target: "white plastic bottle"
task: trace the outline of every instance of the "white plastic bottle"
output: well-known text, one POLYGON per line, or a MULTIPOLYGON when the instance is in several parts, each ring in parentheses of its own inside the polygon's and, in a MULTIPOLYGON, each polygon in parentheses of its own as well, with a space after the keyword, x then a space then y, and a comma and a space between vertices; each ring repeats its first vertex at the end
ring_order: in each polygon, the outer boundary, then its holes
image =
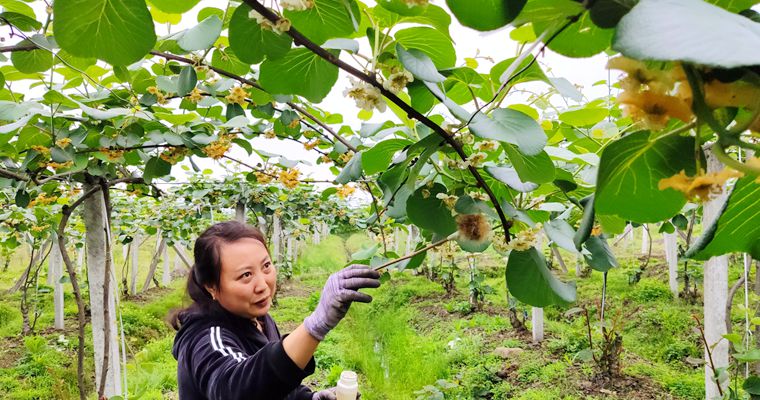
POLYGON ((337 400, 356 400, 358 392, 357 374, 352 371, 343 371, 337 384, 337 400))

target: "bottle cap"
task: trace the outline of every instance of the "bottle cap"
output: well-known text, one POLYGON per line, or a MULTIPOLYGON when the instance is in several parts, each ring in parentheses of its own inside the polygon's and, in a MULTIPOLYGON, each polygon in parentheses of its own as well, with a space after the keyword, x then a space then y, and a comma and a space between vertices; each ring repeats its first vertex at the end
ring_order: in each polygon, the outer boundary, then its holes
POLYGON ((352 383, 356 383, 357 379, 357 373, 353 371, 346 370, 342 372, 340 376, 340 380, 348 384, 352 383))

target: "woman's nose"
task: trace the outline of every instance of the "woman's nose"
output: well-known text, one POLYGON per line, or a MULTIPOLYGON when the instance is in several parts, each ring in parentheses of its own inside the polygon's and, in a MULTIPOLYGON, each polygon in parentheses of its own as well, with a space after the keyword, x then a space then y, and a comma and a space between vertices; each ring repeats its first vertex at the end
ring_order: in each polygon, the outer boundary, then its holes
POLYGON ((262 293, 266 290, 268 285, 267 286, 266 281, 263 276, 260 276, 254 279, 254 292, 257 293, 262 293))

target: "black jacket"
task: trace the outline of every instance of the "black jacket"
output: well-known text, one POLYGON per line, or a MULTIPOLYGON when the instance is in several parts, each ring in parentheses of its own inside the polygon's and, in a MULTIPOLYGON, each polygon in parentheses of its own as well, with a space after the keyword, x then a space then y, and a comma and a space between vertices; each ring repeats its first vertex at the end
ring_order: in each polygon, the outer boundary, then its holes
POLYGON ((172 353, 178 362, 178 383, 180 400, 246 399, 251 400, 311 400, 313 392, 300 382, 315 371, 313 357, 304 370, 300 369, 283 350, 282 339, 274 321, 268 314, 259 320, 264 324, 264 334, 250 321, 222 310, 215 318, 197 313, 187 313, 180 318, 181 326, 175 337, 172 353))

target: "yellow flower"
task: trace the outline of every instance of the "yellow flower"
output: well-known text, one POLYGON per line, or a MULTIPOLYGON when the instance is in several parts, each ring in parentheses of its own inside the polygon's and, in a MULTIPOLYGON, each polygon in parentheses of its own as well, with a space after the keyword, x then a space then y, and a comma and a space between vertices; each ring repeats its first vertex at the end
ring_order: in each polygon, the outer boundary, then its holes
POLYGON ((478 168, 487 157, 487 154, 483 152, 477 152, 472 154, 467 158, 467 160, 471 166, 478 168))
POLYGON ((311 150, 321 143, 320 139, 315 139, 315 140, 308 142, 304 143, 304 145, 303 145, 306 150, 311 150))
POLYGON ((272 181, 273 180, 273 176, 272 175, 265 172, 255 171, 254 174, 256 176, 257 182, 262 184, 266 184, 272 181))
POLYGON ((225 98, 229 103, 234 103, 238 104, 242 106, 246 103, 246 98, 248 93, 241 87, 233 87, 230 92, 225 98))
POLYGON ((101 153, 105 154, 110 161, 116 161, 120 159, 123 155, 125 151, 123 150, 112 150, 104 147, 99 149, 101 153))
POLYGON ((442 201, 447 208, 452 209, 454 208, 454 206, 458 200, 458 196, 452 195, 450 195, 446 193, 436 193, 436 198, 442 201))
POLYGON ((719 194, 723 191, 723 186, 728 179, 742 177, 742 173, 729 168, 726 168, 718 172, 706 174, 702 171, 694 177, 688 177, 683 169, 677 174, 668 178, 661 179, 658 184, 658 189, 663 190, 670 188, 684 193, 687 198, 693 201, 708 201, 711 195, 719 194))
POLYGON ((74 165, 74 162, 70 160, 63 163, 52 162, 48 162, 46 166, 56 170, 61 169, 68 168, 74 165))
POLYGON ((221 134, 219 139, 211 143, 203 148, 202 150, 205 154, 213 159, 218 159, 222 158, 231 147, 231 141, 237 136, 234 134, 221 134))
POLYGON ((344 164, 349 162, 352 158, 354 154, 354 152, 353 151, 349 151, 339 156, 339 160, 344 164))
POLYGON ((600 236, 603 232, 601 227, 599 224, 595 224, 592 229, 591 234, 593 236, 600 236))
POLYGON ((283 170, 279 172, 278 180, 285 186, 290 189, 295 188, 299 183, 298 179, 300 175, 300 171, 294 168, 287 170, 283 170))
POLYGON ((343 95, 354 100, 356 104, 356 106, 366 111, 371 111, 376 108, 383 113, 386 109, 386 104, 379 89, 370 84, 363 81, 359 81, 349 78, 352 86, 344 91, 343 95))
POLYGON ((72 140, 71 139, 67 137, 68 138, 62 138, 55 141, 56 145, 61 148, 65 148, 72 143, 72 140))
POLYGON ((300 123, 300 118, 295 118, 288 124, 288 128, 292 129, 297 127, 300 123))
POLYGON ((46 157, 49 157, 50 155, 50 149, 44 146, 37 145, 33 145, 32 147, 31 145, 31 149, 36 151, 42 155, 46 157))
POLYGON ((293 11, 302 11, 310 9, 314 6, 314 2, 311 0, 280 0, 280 5, 283 9, 293 11))
POLYGON ((189 94, 187 97, 190 102, 195 103, 197 104, 203 97, 202 92, 197 88, 193 88, 193 89, 189 94))
POLYGON ((160 154, 160 158, 168 163, 173 165, 184 158, 184 156, 190 153, 189 149, 182 147, 170 147, 160 154))
POLYGON ((321 161, 324 163, 331 163, 333 160, 327 155, 322 155, 321 157, 321 161))
POLYGON ((672 116, 673 117, 685 122, 689 122, 692 118, 693 114, 689 103, 678 97, 662 94, 655 93, 650 91, 636 93, 628 92, 622 92, 618 98, 618 102, 624 106, 624 111, 635 120, 643 122, 648 126, 655 129, 660 129, 664 127, 672 116))
POLYGON ((54 203, 58 200, 58 196, 52 196, 48 197, 45 193, 40 193, 35 199, 31 200, 27 207, 31 208, 37 205, 49 205, 54 203))
POLYGON ((404 89, 407 85, 409 83, 414 81, 413 75, 409 71, 401 70, 402 71, 395 72, 390 75, 387 80, 383 82, 383 87, 393 93, 397 93, 404 89))
POLYGON ((343 185, 337 189, 337 195, 342 199, 344 199, 354 193, 356 189, 352 186, 347 185, 343 185))
POLYGON ((481 141, 474 144, 473 149, 481 151, 486 152, 494 150, 497 148, 498 144, 496 141, 492 140, 484 140, 486 141, 481 141))
POLYGON ((264 133, 265 138, 270 139, 276 138, 276 132, 275 134, 274 130, 269 130, 264 133))
POLYGON ((156 96, 161 93, 159 89, 158 88, 154 86, 151 86, 147 88, 147 92, 151 94, 156 95, 156 96))

